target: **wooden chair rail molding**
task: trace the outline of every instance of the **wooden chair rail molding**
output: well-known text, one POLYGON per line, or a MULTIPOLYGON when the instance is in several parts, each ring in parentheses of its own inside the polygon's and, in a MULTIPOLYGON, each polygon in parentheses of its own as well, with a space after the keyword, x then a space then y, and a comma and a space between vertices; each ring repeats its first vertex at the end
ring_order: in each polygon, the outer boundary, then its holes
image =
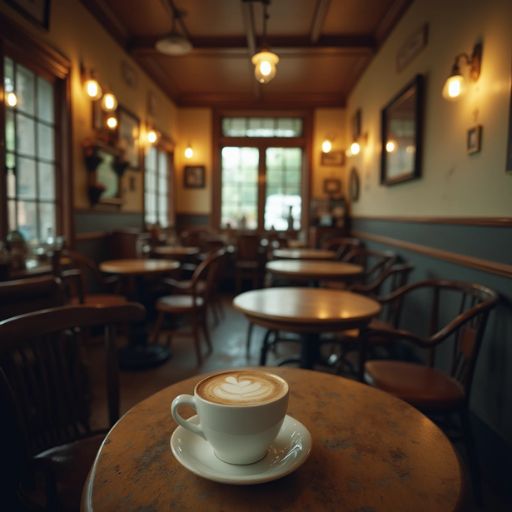
POLYGON ((401 240, 386 236, 359 231, 353 231, 352 236, 365 240, 385 244, 390 246, 412 251, 431 257, 472 268, 481 271, 495 274, 509 278, 512 278, 512 265, 496 262, 489 260, 468 256, 453 252, 434 248, 427 246, 401 240))
POLYGON ((402 222, 418 223, 443 224, 477 226, 512 227, 512 217, 443 217, 417 216, 367 215, 357 215, 352 217, 353 220, 360 220, 402 222))

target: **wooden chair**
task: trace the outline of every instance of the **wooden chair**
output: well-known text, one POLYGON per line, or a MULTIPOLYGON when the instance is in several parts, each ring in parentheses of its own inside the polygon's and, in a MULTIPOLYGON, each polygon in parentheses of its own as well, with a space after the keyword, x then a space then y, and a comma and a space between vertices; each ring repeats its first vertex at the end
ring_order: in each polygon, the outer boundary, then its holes
POLYGON ((64 305, 66 300, 61 281, 52 276, 37 277, 0 282, 0 320, 2 320, 22 314, 42 309, 64 305))
POLYGON ((154 343, 158 342, 159 336, 165 315, 173 315, 190 319, 192 324, 192 333, 194 340, 198 366, 202 363, 202 356, 200 342, 200 329, 202 330, 210 353, 213 349, 207 323, 207 307, 212 302, 214 293, 220 276, 225 250, 221 249, 211 253, 196 269, 191 280, 181 281, 166 279, 166 283, 177 293, 159 298, 155 306, 158 313, 152 338, 154 343))
POLYGON ((112 307, 64 306, 30 313, 0 321, 0 408, 2 413, 0 427, 1 470, 9 478, 0 480, 3 507, 8 502, 7 510, 19 510, 39 497, 43 502, 37 501, 47 510, 79 510, 81 490, 87 474, 104 435, 92 430, 89 423, 89 407, 90 395, 85 367, 81 355, 81 347, 88 332, 95 326, 106 326, 106 357, 109 417, 111 426, 119 417, 119 395, 114 325, 142 321, 145 309, 135 303, 112 307), (42 473, 45 480, 45 491, 37 493, 34 484, 42 473))
POLYGON ((242 289, 243 281, 247 279, 251 280, 252 284, 252 289, 257 289, 261 280, 265 263, 265 252, 261 245, 261 238, 259 234, 255 233, 244 233, 238 235, 236 244, 235 263, 235 274, 236 290, 238 294, 242 289))
MULTIPOLYGON (((369 360, 364 365, 364 380, 369 383, 404 400, 427 414, 444 416, 455 414, 459 416, 464 438, 467 442, 470 466, 476 498, 480 502, 479 473, 468 414, 468 407, 474 372, 489 313, 498 302, 498 295, 492 290, 481 285, 447 280, 428 280, 405 286, 380 301, 390 308, 390 318, 394 328, 379 329, 373 326, 364 338, 378 338, 395 342, 407 342, 427 351, 428 366, 397 360, 369 360), (451 359, 445 372, 434 367, 435 352, 441 345, 446 346, 443 353, 451 359), (421 318, 426 319, 422 328, 421 318)), ((363 338, 362 356, 364 361, 367 345, 363 338)))
POLYGON ((360 240, 356 238, 348 237, 337 237, 326 240, 323 246, 324 249, 329 250, 336 251, 336 259, 339 260, 344 261, 345 256, 355 250, 364 249, 364 243, 360 240))

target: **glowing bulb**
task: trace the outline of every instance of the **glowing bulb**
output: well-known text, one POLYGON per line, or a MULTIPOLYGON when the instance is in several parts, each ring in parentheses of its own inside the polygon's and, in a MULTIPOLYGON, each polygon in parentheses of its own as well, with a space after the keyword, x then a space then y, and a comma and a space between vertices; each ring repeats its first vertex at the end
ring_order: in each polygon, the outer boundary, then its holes
POLYGON ((360 153, 361 147, 359 143, 360 142, 355 141, 351 143, 350 150, 351 155, 356 155, 360 153))
POLYGON ((14 107, 17 105, 18 101, 16 94, 13 92, 9 92, 6 96, 6 104, 10 107, 14 107))
POLYGON ((276 74, 276 66, 279 61, 279 57, 275 54, 269 51, 264 50, 256 54, 252 57, 252 62, 255 67, 255 77, 257 81, 263 84, 270 82, 276 74))
POLYGON ((101 104, 104 111, 111 112, 116 110, 118 103, 117 99, 115 95, 111 93, 107 93, 103 96, 101 104))
POLYGON ((449 77, 445 83, 443 90, 443 97, 448 100, 457 100, 465 91, 465 80, 463 76, 459 74, 454 74, 449 77))
POLYGON ((331 140, 327 139, 325 139, 322 143, 322 152, 325 153, 329 153, 332 149, 332 144, 331 140))
POLYGON ((185 158, 190 159, 192 158, 194 153, 192 148, 190 145, 185 149, 184 154, 185 158))
POLYGON ((155 144, 157 141, 159 137, 158 138, 158 133, 154 130, 152 129, 148 131, 146 136, 147 140, 150 144, 155 144))
POLYGON ((389 153, 394 152, 396 149, 396 145, 395 141, 391 140, 387 142, 385 148, 386 146, 386 151, 389 153))
POLYGON ((106 124, 108 128, 112 130, 116 128, 118 124, 118 121, 116 117, 114 116, 109 116, 106 120, 106 124))
POLYGON ((102 89, 98 82, 94 79, 88 79, 85 83, 85 89, 87 94, 91 99, 96 100, 100 98, 102 94, 102 89))

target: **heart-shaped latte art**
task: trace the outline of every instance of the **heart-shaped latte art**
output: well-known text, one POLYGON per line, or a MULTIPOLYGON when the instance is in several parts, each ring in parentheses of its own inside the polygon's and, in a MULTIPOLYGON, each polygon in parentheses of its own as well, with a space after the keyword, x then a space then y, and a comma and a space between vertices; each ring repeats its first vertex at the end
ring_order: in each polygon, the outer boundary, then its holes
POLYGON ((220 387, 221 391, 230 395, 246 396, 251 395, 258 393, 261 388, 261 383, 253 382, 247 379, 239 380, 233 376, 228 376, 225 381, 220 387))

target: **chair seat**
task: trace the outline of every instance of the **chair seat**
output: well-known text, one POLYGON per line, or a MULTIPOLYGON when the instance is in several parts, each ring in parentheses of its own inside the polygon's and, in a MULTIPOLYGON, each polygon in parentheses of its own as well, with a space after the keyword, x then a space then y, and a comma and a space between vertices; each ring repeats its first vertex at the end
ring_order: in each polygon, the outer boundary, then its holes
MULTIPOLYGON (((84 304, 89 306, 93 306, 97 305, 102 306, 112 306, 126 304, 127 300, 124 296, 116 294, 86 294, 84 300, 84 304)), ((71 300, 71 305, 79 305, 81 304, 78 297, 73 297, 71 300)))
POLYGON ((464 392, 462 386, 454 379, 436 369, 417 364, 397 361, 388 361, 372 360, 365 363, 365 380, 369 383, 378 388, 394 395, 422 410, 435 411, 453 410, 464 404, 464 392))
MULTIPOLYGON (((158 300, 156 304, 156 308, 158 311, 179 313, 180 312, 185 312, 194 309, 193 296, 184 294, 180 295, 176 294, 162 297, 158 300)), ((202 307, 204 303, 203 297, 196 297, 196 304, 198 307, 202 307)))
POLYGON ((38 454, 35 458, 38 463, 42 462, 45 467, 50 466, 55 473, 58 484, 59 499, 62 505, 62 510, 80 510, 80 504, 82 489, 90 469, 95 459, 97 453, 104 439, 104 434, 97 434, 71 443, 55 447, 38 454))

